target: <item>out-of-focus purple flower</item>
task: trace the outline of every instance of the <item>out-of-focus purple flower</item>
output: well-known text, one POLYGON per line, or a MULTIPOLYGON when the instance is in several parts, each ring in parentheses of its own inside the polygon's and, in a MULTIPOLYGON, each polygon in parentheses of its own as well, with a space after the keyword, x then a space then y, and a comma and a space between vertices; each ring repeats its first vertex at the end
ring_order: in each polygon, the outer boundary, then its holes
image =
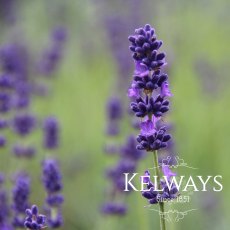
POLYGON ((109 99, 107 103, 107 109, 108 119, 111 121, 121 119, 123 115, 122 106, 122 104, 119 98, 115 97, 113 97, 109 99))
POLYGON ((20 81, 22 82, 18 82, 15 87, 15 92, 13 100, 13 102, 12 102, 15 108, 16 107, 18 109, 23 109, 28 107, 30 103, 31 94, 32 92, 31 85, 26 81, 20 81))
POLYGON ((17 144, 13 147, 12 151, 15 156, 18 157, 30 158, 34 156, 36 152, 36 149, 32 146, 25 146, 17 144))
POLYGON ((8 120, 4 119, 0 119, 0 129, 4 129, 7 128, 9 123, 8 124, 8 120))
POLYGON ((1 90, 8 90, 12 89, 14 85, 14 80, 13 82, 12 76, 11 76, 7 74, 4 74, 0 76, 0 86, 1 90))
POLYGON ((44 186, 49 194, 60 192, 62 188, 62 178, 58 164, 56 160, 52 159, 45 159, 43 163, 43 176, 42 178, 44 186))
POLYGON ((7 92, 0 92, 0 113, 5 113, 9 111, 11 107, 11 95, 7 92))
POLYGON ((0 47, 0 63, 4 71, 8 74, 13 74, 16 78, 17 81, 23 79, 27 78, 28 74, 28 53, 25 47, 25 46, 22 45, 18 43, 10 43, 0 47))
POLYGON ((30 187, 30 181, 29 177, 25 174, 24 173, 20 173, 16 176, 15 180, 15 184, 12 191, 13 204, 12 206, 14 213, 13 217, 13 221, 12 223, 14 227, 19 228, 23 228, 24 226, 24 222, 25 214, 24 216, 25 210, 29 207, 29 203, 30 187))
POLYGON ((139 160, 145 156, 143 155, 145 155, 143 151, 137 150, 136 145, 137 144, 136 139, 134 136, 129 136, 126 141, 126 143, 122 146, 120 151, 121 153, 122 159, 127 159, 136 161, 139 160))
POLYGON ((6 143, 6 139, 5 136, 0 135, 0 148, 5 147, 6 143))
POLYGON ((53 41, 61 43, 65 42, 67 38, 67 31, 65 27, 59 26, 53 29, 55 30, 52 31, 52 35, 53 41))
MULTIPOLYGON (((16 0, 0 0, 0 6, 1 4, 0 13, 0 17, 1 21, 7 23, 7 24, 9 23, 10 24, 15 22, 16 18, 16 0)), ((6 230, 5 228, 4 230, 6 230)))
POLYGON ((17 135, 25 136, 31 133, 34 128, 35 128, 36 122, 36 118, 31 114, 18 114, 20 115, 16 115, 13 120, 13 126, 15 133, 19 134, 17 135))
POLYGON ((109 203, 105 203, 102 207, 101 210, 103 214, 108 215, 117 215, 121 216, 125 215, 127 211, 127 207, 126 205, 122 203, 112 202, 107 202, 109 203))
POLYGON ((46 216, 39 214, 39 213, 38 209, 36 205, 34 205, 30 208, 32 209, 26 209, 25 214, 26 212, 26 216, 25 220, 24 225, 27 229, 34 230, 40 230, 46 227, 45 224, 46 220, 46 216))
POLYGON ((8 229, 6 228, 8 225, 8 220, 10 212, 8 202, 8 198, 7 191, 3 188, 2 187, 5 179, 3 174, 1 172, 0 177, 0 229, 8 229))
POLYGON ((66 40, 67 34, 67 32, 65 28, 63 27, 57 27, 59 28, 55 28, 51 35, 52 39, 50 47, 44 51, 41 59, 39 65, 39 72, 45 76, 49 76, 53 74, 56 70, 61 60, 62 55, 63 51, 63 46, 66 40))
POLYGON ((60 171, 59 166, 57 161, 53 159, 47 159, 43 161, 43 174, 42 178, 43 184, 47 192, 47 196, 46 201, 47 205, 46 209, 47 213, 47 223, 49 227, 53 228, 57 228, 61 226, 63 222, 61 212, 61 204, 63 203, 64 199, 61 193, 60 193, 62 189, 62 177, 60 171))
POLYGON ((59 125, 57 119, 54 117, 49 117, 45 119, 43 127, 44 135, 43 134, 44 141, 43 139, 44 146, 45 148, 50 149, 54 149, 58 147, 59 141, 59 125))

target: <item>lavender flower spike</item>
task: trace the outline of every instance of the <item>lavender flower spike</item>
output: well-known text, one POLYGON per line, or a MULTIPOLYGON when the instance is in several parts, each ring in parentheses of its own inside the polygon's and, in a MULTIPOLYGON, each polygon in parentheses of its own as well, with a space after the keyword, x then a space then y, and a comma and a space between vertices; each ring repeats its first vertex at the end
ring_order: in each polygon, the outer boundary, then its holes
MULTIPOLYGON (((154 156, 154 162, 155 174, 157 177, 157 181, 158 187, 161 187, 163 192, 159 193, 154 191, 154 187, 151 182, 149 186, 150 191, 141 193, 147 200, 148 198, 150 204, 155 204, 159 203, 160 212, 164 214, 164 202, 160 198, 174 199, 177 195, 177 190, 169 191, 168 190, 165 182, 160 179, 160 171, 158 163, 158 154, 157 150, 167 147, 167 143, 170 139, 172 137, 168 134, 165 126, 159 126, 158 124, 164 114, 169 111, 169 101, 165 98, 172 96, 169 88, 168 75, 162 72, 162 66, 166 65, 165 58, 166 54, 159 51, 159 50, 163 43, 162 41, 158 40, 154 30, 148 23, 142 28, 136 29, 134 34, 128 38, 131 43, 130 49, 133 53, 133 57, 135 64, 135 69, 131 88, 129 91, 129 96, 135 98, 135 100, 130 106, 136 117, 143 119, 141 126, 141 131, 137 138, 138 143, 137 148, 139 150, 144 150, 148 152, 152 151, 154 156), (138 97, 136 92, 140 92, 138 97)), ((162 168, 167 178, 169 178, 174 174, 167 168, 162 168)), ((161 215, 160 220, 161 230, 166 230, 165 220, 161 215)))
POLYGON ((25 214, 26 212, 26 218, 24 224, 25 228, 29 230, 40 230, 46 227, 45 225, 46 219, 47 218, 43 215, 39 214, 38 209, 36 205, 34 205, 30 208, 32 209, 26 209, 25 214))

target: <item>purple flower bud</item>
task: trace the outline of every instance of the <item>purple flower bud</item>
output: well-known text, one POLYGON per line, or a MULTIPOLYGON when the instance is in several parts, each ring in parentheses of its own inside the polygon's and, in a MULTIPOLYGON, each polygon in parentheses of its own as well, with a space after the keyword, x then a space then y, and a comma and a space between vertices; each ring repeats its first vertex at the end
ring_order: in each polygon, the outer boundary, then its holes
POLYGON ((26 136, 26 135, 30 134, 35 127, 36 123, 36 120, 34 116, 30 114, 19 114, 21 115, 16 115, 13 120, 13 125, 14 131, 18 134, 22 136, 26 136))
POLYGON ((123 115, 122 106, 120 99, 113 97, 114 98, 110 98, 107 103, 107 109, 108 119, 111 121, 121 119, 123 115))
POLYGON ((49 194, 59 192, 62 190, 62 178, 58 164, 56 160, 52 159, 47 159, 43 161, 43 176, 42 178, 44 186, 49 194))

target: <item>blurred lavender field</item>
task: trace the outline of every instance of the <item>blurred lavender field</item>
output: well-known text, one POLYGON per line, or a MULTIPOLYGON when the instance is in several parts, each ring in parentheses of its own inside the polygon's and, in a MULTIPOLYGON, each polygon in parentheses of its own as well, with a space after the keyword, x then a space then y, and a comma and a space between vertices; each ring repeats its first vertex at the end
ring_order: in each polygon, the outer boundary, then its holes
MULTIPOLYGON (((18 171, 27 171, 31 179, 31 192, 29 203, 38 205, 41 213, 47 195, 42 182, 42 161, 49 157, 58 159, 63 181, 63 189, 60 193, 64 198, 62 212, 64 224, 60 229, 120 229, 159 229, 158 215, 145 208, 146 202, 138 191, 128 195, 118 194, 118 200, 126 205, 127 215, 106 215, 102 213, 102 205, 110 199, 111 182, 106 176, 106 170, 116 164, 119 160, 124 161, 129 153, 124 147, 128 137, 138 133, 134 128, 136 122, 128 110, 129 104, 127 93, 134 67, 127 38, 133 31, 147 23, 151 23, 157 31, 158 37, 164 41, 162 49, 167 53, 167 68, 172 94, 172 109, 166 120, 171 122, 175 152, 190 164, 199 169, 199 175, 223 175, 223 192, 206 194, 198 193, 193 196, 192 202, 197 211, 189 214, 181 222, 167 224, 169 230, 178 229, 194 229, 194 222, 197 229, 229 229, 229 212, 228 208, 230 187, 227 180, 230 176, 228 147, 230 122, 229 117, 230 80, 228 76, 230 47, 228 45, 230 16, 228 11, 230 4, 228 0, 173 1, 103 0, 71 1, 52 0, 48 1, 0 0, 0 76, 5 75, 6 69, 17 83, 17 87, 7 88, 1 87, 0 109, 9 110, 3 106, 6 99, 5 94, 13 95, 13 104, 10 110, 1 114, 1 120, 11 120, 9 128, 0 130, 0 143, 4 142, 2 135, 6 140, 5 146, 1 148, 0 170, 5 176, 5 181, 0 188, 8 190, 10 206, 12 202, 12 189, 15 184, 13 175, 18 171), (51 126, 57 119, 59 132, 57 137, 58 143, 43 143, 44 121, 51 117, 51 126), (33 116, 30 120, 32 129, 25 136, 13 126, 14 117, 29 115, 33 116), (121 102, 121 114, 108 114, 108 105, 112 97, 121 102), (122 146, 122 157, 112 153, 119 151, 122 146), (12 65, 3 65, 6 61, 8 56, 12 65), (27 151, 16 148, 18 146, 26 147, 27 151), (33 126, 33 117, 36 121, 33 126), (112 127, 111 116, 114 123, 112 127)), ((146 168, 152 167, 152 156, 145 155, 135 165, 137 172, 143 173, 146 168)), ((0 202, 1 211, 4 204, 0 202)))

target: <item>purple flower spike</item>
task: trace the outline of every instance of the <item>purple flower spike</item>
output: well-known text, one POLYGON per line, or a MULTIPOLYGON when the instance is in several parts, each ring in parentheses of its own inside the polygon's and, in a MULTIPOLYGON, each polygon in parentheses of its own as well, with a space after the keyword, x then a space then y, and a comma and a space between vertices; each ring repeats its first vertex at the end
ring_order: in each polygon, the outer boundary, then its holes
POLYGON ((26 217, 24 222, 24 226, 28 229, 33 230, 40 230, 46 227, 45 224, 46 220, 46 216, 39 214, 38 209, 36 205, 34 205, 30 208, 32 209, 26 209, 25 214, 26 212, 26 217))
POLYGON ((113 97, 109 99, 107 103, 107 111, 108 117, 110 121, 121 119, 122 115, 123 117, 122 105, 120 99, 115 97, 113 97))
POLYGON ((13 207, 14 213, 13 222, 13 226, 17 228, 21 228, 24 227, 24 220, 23 215, 25 211, 29 206, 28 201, 30 193, 30 181, 28 176, 22 173, 21 173, 16 176, 15 184, 13 190, 12 189, 13 195, 13 207))
POLYGON ((62 183, 61 181, 62 177, 60 173, 59 167, 57 161, 53 159, 48 159, 43 162, 43 183, 46 189, 49 194, 54 193, 61 191, 62 187, 62 183))
POLYGON ((54 117, 48 117, 44 122, 43 128, 44 132, 44 147, 48 149, 54 149, 58 147, 59 141, 59 125, 57 119, 54 117))

